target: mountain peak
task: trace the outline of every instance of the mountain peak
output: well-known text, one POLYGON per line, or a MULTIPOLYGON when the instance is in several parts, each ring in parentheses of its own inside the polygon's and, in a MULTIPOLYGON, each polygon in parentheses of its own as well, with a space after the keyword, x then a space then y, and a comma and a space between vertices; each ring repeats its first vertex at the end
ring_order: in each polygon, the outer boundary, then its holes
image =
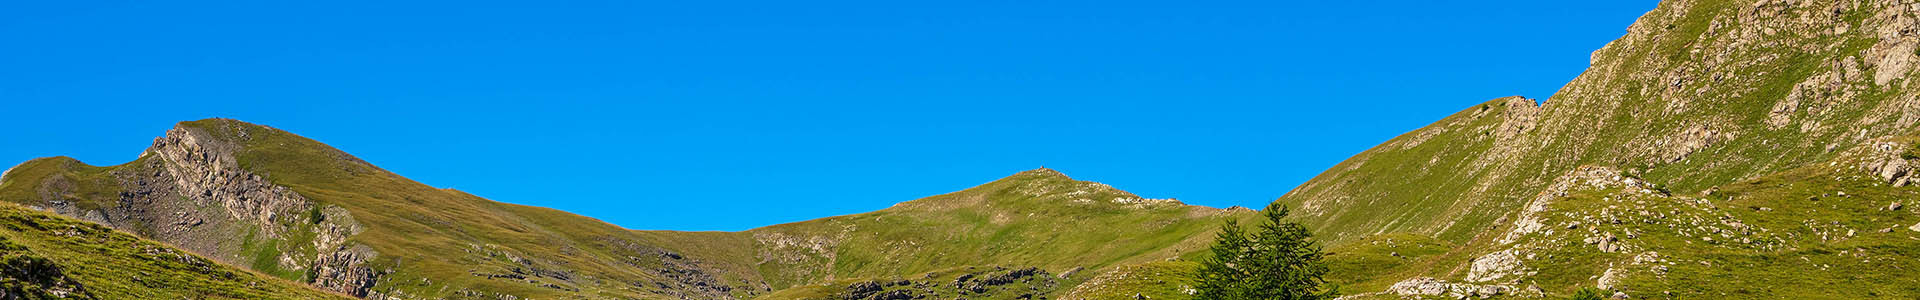
POLYGON ((1070 177, 1061 172, 1043 166, 1036 169, 1022 171, 1014 175, 1017 176, 1036 176, 1061 177, 1071 179, 1070 177))
POLYGON ((177 122, 175 127, 166 132, 166 137, 175 138, 181 138, 183 134, 187 134, 192 130, 197 129, 209 134, 206 138, 215 138, 227 142, 241 142, 247 140, 250 136, 250 132, 261 131, 279 131, 273 127, 227 118, 210 118, 198 120, 177 122))

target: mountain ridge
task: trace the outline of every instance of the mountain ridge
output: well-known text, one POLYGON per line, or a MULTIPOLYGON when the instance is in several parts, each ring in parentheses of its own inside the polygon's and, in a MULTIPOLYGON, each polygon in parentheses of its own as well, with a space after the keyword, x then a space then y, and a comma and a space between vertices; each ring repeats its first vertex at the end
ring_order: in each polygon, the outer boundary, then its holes
POLYGON ((491 201, 468 193, 422 185, 318 142, 270 127, 219 118, 182 122, 162 136, 137 160, 116 166, 90 166, 70 158, 38 159, 21 164, 0 181, 0 199, 94 221, 161 241, 179 244, 215 259, 338 292, 369 298, 512 297, 603 294, 649 297, 748 298, 782 288, 853 278, 902 275, 1008 263, 1045 265, 1059 273, 1075 268, 1099 268, 1141 255, 1135 261, 1178 256, 1182 250, 1163 250, 1166 241, 1121 247, 1090 242, 1078 248, 1042 243, 1005 243, 1006 239, 1059 241, 1064 232, 1111 238, 1111 226, 1030 228, 1052 226, 1046 218, 1071 217, 1068 223, 1117 224, 1107 220, 1162 218, 1168 223, 1118 229, 1164 240, 1186 238, 1209 229, 1221 211, 1167 200, 1143 198, 1102 184, 1075 180, 1049 168, 1026 170, 973 188, 904 202, 883 210, 728 232, 690 232, 629 229, 555 209, 491 201), (1066 257, 1066 249, 1074 249, 1075 259, 1036 259, 1032 252, 1066 257), (929 240, 916 231, 947 229, 943 238, 929 240), (945 259, 947 251, 968 251, 975 259, 945 259), (933 248, 915 243, 950 243, 933 248), (899 263, 891 258, 924 257, 899 263), (1153 212, 1147 217, 1125 212, 1153 212))

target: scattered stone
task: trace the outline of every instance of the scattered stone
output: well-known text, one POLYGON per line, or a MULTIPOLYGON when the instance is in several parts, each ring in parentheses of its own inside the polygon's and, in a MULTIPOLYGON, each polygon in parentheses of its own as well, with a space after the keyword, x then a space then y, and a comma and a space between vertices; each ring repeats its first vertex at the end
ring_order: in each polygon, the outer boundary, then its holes
POLYGON ((1485 285, 1461 283, 1451 283, 1428 277, 1417 277, 1394 284, 1388 288, 1387 293, 1409 296, 1443 296, 1460 299, 1469 298, 1479 298, 1483 299, 1501 295, 1513 290, 1511 286, 1501 285, 1485 285))
POLYGON ((1495 281, 1519 272, 1523 267, 1515 250, 1509 249, 1488 254, 1473 261, 1466 280, 1472 282, 1480 282, 1495 281))
POLYGON ((1597 288, 1604 290, 1611 290, 1617 287, 1620 282, 1625 276, 1624 271, 1619 269, 1612 269, 1610 268, 1604 272, 1597 282, 1597 288))
POLYGON ((1613 234, 1610 233, 1599 239, 1598 248, 1601 251, 1610 253, 1619 251, 1622 247, 1618 243, 1614 243, 1618 240, 1613 234))

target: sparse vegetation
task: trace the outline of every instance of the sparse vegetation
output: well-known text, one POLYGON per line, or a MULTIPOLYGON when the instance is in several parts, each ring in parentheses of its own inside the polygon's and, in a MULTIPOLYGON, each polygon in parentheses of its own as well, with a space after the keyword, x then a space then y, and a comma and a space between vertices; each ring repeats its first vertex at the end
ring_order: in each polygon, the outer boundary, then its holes
POLYGON ((1600 294, 1600 290, 1590 287, 1582 288, 1573 293, 1574 294, 1567 299, 1571 300, 1602 300, 1603 298, 1600 294))

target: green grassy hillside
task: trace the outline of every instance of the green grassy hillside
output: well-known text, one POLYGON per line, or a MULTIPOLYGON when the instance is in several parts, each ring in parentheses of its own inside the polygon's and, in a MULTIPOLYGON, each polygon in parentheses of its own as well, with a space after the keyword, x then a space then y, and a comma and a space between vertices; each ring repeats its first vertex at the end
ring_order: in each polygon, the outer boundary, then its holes
MULTIPOLYGON (((1592 236, 1545 245, 1537 238, 1593 229, 1557 218, 1568 215, 1643 213, 1745 189, 1744 184, 1767 180, 1807 191, 1834 193, 1855 185, 1798 175, 1826 165, 1846 166, 1844 154, 1914 132, 1920 122, 1920 101, 1911 89, 1919 26, 1911 6, 1893 1, 1815 1, 1667 0, 1630 27, 1626 35, 1592 54, 1592 67, 1545 102, 1506 97, 1473 107, 1350 158, 1276 201, 1299 208, 1295 213, 1329 240, 1334 251, 1350 254, 1341 264, 1378 265, 1335 273, 1354 285, 1350 291, 1375 295, 1456 295, 1548 296, 1599 285, 1612 266, 1638 253, 1596 255, 1579 249, 1598 250, 1601 238, 1613 246, 1621 237, 1592 236), (1621 197, 1573 192, 1603 176, 1610 184, 1661 195, 1634 205, 1583 206, 1576 204, 1621 197), (1387 236, 1418 237, 1417 245, 1443 245, 1386 250, 1391 258, 1364 258, 1387 236)), ((1848 282, 1840 278, 1787 276, 1785 267, 1757 273, 1694 270, 1690 282, 1659 278, 1666 286, 1607 285, 1611 289, 1638 297, 1714 298, 1779 297, 1785 289, 1816 289, 1816 282, 1848 282), (1802 278, 1809 281, 1771 280, 1761 277, 1802 278)), ((1849 251, 1770 248, 1731 253, 1676 240, 1657 252, 1731 259, 1833 260, 1877 249, 1869 246, 1849 251)), ((1911 260, 1904 241, 1889 238, 1875 255, 1911 260)), ((1912 275, 1893 278, 1854 278, 1859 285, 1904 282, 1912 275)), ((1674 228, 1648 228, 1636 236, 1682 234, 1674 228)), ((1878 293, 1847 296, 1866 298, 1905 295, 1880 288, 1878 293)), ((1613 276, 1643 283, 1652 280, 1616 270, 1613 276)), ((1719 215, 1738 219, 1737 209, 1717 207, 1719 215)), ((1885 193, 1907 193, 1887 180, 1885 193)), ((1837 208, 1792 208, 1795 213, 1837 208)), ((1826 169, 1833 176, 1864 175, 1826 169)), ((1802 218, 1803 228, 1821 219, 1802 218)), ((1849 216, 1843 223, 1872 217, 1849 216)))
POLYGON ((11 204, 0 204, 0 294, 13 299, 347 299, 347 297, 316 290, 301 284, 251 272, 221 264, 177 249, 113 230, 100 225, 29 209, 11 204))
POLYGON ((1038 268, 1079 281, 1114 267, 1166 260, 1204 251, 1212 232, 1226 219, 1245 214, 1248 210, 1225 210, 1185 205, 1169 200, 1145 199, 1102 184, 1074 180, 1053 170, 1039 168, 962 191, 910 201, 876 212, 771 226, 747 231, 766 249, 787 255, 762 258, 782 262, 762 265, 763 272, 777 284, 806 282, 810 278, 848 279, 914 275, 961 267, 1001 265, 1038 268))

